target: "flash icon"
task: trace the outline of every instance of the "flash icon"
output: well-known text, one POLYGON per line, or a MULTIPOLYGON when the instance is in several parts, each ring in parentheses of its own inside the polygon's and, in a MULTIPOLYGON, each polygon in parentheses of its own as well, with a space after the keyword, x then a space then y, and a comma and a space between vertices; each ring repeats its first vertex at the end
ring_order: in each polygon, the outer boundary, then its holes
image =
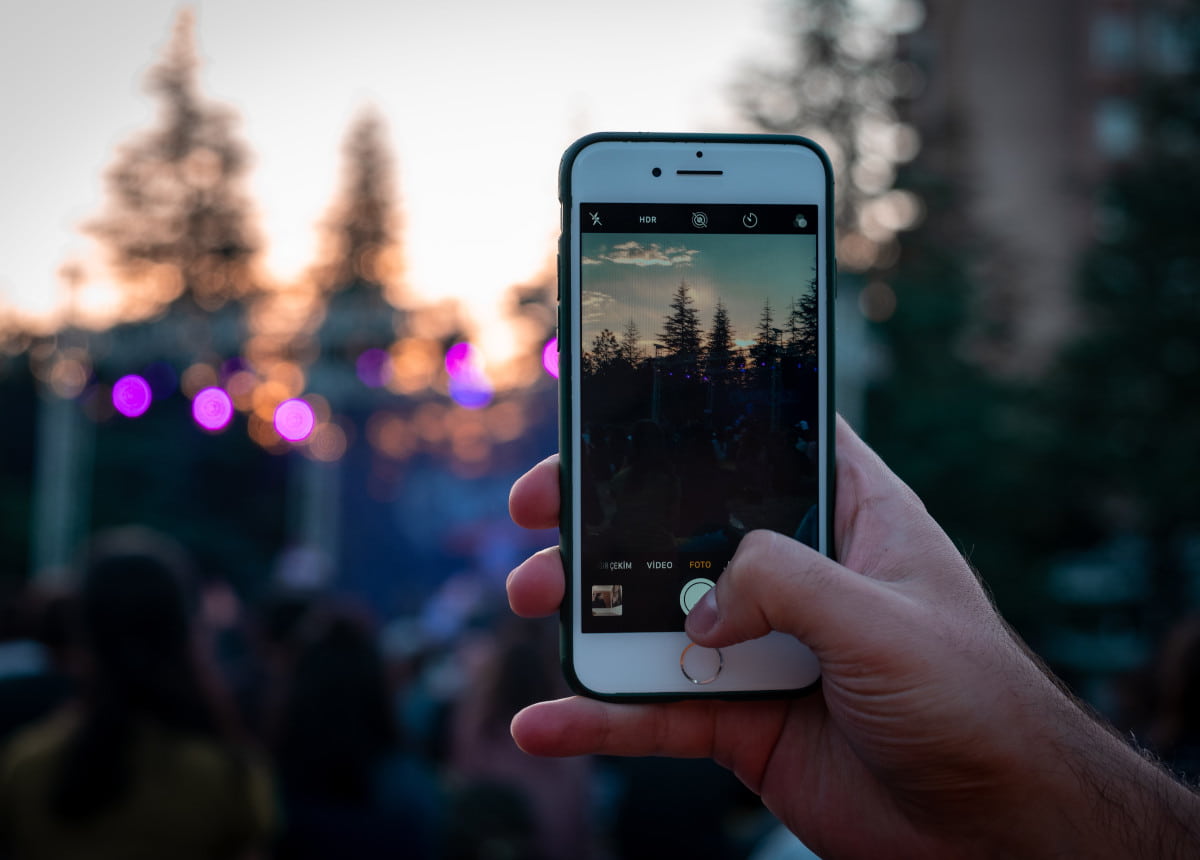
POLYGON ((599 212, 589 212, 592 226, 603 226, 601 221, 601 217, 599 212))

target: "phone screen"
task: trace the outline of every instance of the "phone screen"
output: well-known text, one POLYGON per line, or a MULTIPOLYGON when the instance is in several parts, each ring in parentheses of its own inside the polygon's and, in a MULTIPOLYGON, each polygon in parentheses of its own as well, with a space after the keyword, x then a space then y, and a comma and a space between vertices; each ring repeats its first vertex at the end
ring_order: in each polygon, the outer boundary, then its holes
POLYGON ((817 205, 678 203, 585 203, 580 204, 579 392, 582 633, 682 632, 687 612, 720 575, 747 531, 766 527, 817 547, 819 528, 819 339, 817 282, 820 269, 817 205))

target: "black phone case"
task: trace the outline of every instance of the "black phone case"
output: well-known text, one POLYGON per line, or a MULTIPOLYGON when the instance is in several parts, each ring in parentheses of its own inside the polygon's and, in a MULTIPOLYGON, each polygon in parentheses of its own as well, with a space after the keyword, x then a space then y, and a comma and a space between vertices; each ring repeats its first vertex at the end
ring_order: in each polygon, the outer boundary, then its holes
MULTIPOLYGON (((575 383, 572 377, 572 361, 559 359, 560 545, 566 588, 560 610, 560 658, 565 678, 574 692, 595 699, 617 702, 645 702, 693 699, 767 699, 809 694, 820 686, 820 679, 800 690, 755 691, 740 693, 651 693, 601 694, 585 686, 576 674, 573 661, 572 610, 577 598, 574 573, 571 569, 571 529, 574 500, 568 483, 571 472, 569 434, 576 432, 571 425, 570 405, 575 383)), ((826 175, 825 212, 834 212, 834 176, 828 156, 815 141, 796 135, 623 132, 601 132, 587 135, 575 141, 564 153, 559 166, 559 199, 563 210, 558 251, 558 339, 560 356, 569 356, 572 349, 579 348, 570 323, 574 291, 570 279, 570 241, 572 226, 573 199, 570 178, 574 161, 583 150, 594 143, 605 141, 629 142, 738 143, 777 143, 802 146, 812 151, 819 157, 826 175)), ((828 362, 830 384, 827 393, 828 406, 823 449, 827 454, 829 479, 824 503, 830 513, 827 522, 826 546, 833 548, 832 526, 835 495, 835 447, 836 413, 834 401, 834 305, 836 294, 836 267, 834 229, 827 229, 824 259, 826 270, 825 310, 830 321, 822 361, 828 362)))

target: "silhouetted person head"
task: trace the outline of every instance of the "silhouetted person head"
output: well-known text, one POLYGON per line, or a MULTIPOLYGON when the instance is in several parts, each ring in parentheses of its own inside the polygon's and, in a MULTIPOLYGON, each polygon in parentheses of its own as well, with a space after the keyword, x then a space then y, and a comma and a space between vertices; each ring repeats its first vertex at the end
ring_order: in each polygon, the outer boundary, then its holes
POLYGON ((337 606, 315 607, 310 617, 298 626, 293 671, 288 681, 278 728, 277 755, 280 773, 286 788, 314 798, 360 804, 370 798, 375 764, 397 746, 398 737, 383 660, 371 625, 360 615, 337 606))
POLYGON ((81 584, 81 638, 91 657, 93 682, 111 692, 120 691, 130 704, 142 705, 152 711, 171 710, 169 698, 179 687, 168 678, 176 673, 193 674, 191 617, 194 604, 186 558, 178 547, 162 536, 138 529, 125 529, 99 538, 88 559, 81 584))
POLYGON ((179 546, 166 537, 141 528, 126 528, 103 534, 95 540, 83 564, 76 633, 87 657, 81 720, 68 745, 52 798, 52 807, 64 818, 86 818, 116 804, 130 788, 132 779, 131 749, 136 731, 146 723, 186 734, 208 737, 232 734, 217 716, 221 713, 215 679, 202 673, 192 625, 194 601, 187 556, 179 546))

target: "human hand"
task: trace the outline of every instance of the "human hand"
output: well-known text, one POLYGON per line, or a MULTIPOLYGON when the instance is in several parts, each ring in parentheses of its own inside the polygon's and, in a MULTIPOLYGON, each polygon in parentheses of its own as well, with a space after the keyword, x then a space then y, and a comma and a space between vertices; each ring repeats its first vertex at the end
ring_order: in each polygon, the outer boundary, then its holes
MULTIPOLYGON (((844 857, 1078 854, 1085 837, 1110 850, 1115 845, 1096 823, 1097 805, 1089 774, 1128 773, 1130 785, 1162 785, 1153 768, 1083 713, 1031 657, 999 618, 973 572, 917 498, 844 423, 839 420, 835 549, 839 564, 780 534, 757 531, 745 537, 716 587, 688 616, 688 635, 703 646, 724 647, 780 629, 808 644, 822 664, 822 689, 812 697, 750 702, 700 700, 666 704, 612 704, 577 697, 534 705, 513 718, 513 737, 524 750, 541 756, 586 754, 710 756, 740 777, 786 825, 823 857, 844 857)), ((557 547, 532 556, 509 575, 509 601, 518 615, 537 616, 555 612, 564 595, 563 571, 557 547)), ((558 463, 551 457, 515 483, 509 504, 515 522, 542 529, 558 524, 558 463)))

